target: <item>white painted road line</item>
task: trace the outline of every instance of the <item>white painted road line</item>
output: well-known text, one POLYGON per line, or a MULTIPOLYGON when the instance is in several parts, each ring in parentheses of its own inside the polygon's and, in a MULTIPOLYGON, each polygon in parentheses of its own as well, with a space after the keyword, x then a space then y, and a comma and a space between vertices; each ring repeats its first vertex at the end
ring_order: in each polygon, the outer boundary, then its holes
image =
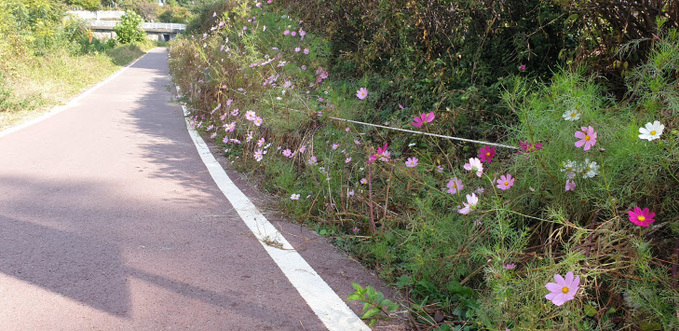
POLYGON ((67 104, 60 106, 56 106, 46 113, 38 117, 7 129, 0 132, 0 137, 2 137, 45 120, 77 104, 81 100, 94 91, 116 78, 142 58, 148 54, 148 52, 139 58, 128 64, 118 71, 110 76, 105 80, 91 87, 76 97, 70 100, 67 104))
POLYGON ((186 107, 182 106, 185 116, 188 131, 199 153, 202 160, 208 169, 214 181, 252 232, 288 279, 327 328, 332 331, 361 330, 371 330, 368 326, 360 319, 289 243, 283 236, 265 217, 231 180, 212 154, 204 141, 191 124, 186 107), (270 242, 274 241, 282 245, 282 249, 272 247, 263 242, 270 242))

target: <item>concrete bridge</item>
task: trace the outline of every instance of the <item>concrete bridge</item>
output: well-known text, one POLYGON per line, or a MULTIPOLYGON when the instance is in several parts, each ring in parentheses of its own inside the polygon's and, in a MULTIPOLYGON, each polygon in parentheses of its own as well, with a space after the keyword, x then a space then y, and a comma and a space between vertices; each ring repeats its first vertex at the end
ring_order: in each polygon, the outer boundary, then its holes
MULTIPOLYGON (((86 20, 89 27, 97 38, 102 39, 110 39, 116 37, 113 27, 120 22, 121 17, 125 14, 125 11, 68 11, 68 14, 86 20)), ((147 38, 152 40, 167 41, 175 38, 177 34, 182 33, 186 28, 186 24, 166 23, 150 23, 144 22, 141 27, 147 34, 147 38)))
MULTIPOLYGON (((174 39, 176 35, 186 30, 186 24, 170 23, 153 23, 145 22, 140 26, 147 34, 147 39, 162 41, 168 41, 174 39)), ((113 29, 120 21, 112 21, 96 20, 94 21, 88 21, 88 26, 97 38, 106 39, 114 38, 115 36, 113 29)))

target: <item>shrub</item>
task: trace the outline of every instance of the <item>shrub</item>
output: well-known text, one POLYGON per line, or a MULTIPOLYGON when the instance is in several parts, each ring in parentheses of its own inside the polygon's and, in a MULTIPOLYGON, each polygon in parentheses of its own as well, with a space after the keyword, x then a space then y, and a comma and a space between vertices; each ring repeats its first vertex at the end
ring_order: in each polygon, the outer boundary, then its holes
POLYGON ((114 27, 114 31, 116 34, 116 39, 119 43, 124 44, 128 44, 134 42, 139 42, 143 41, 145 37, 145 32, 139 27, 143 22, 142 18, 137 14, 133 12, 128 12, 121 17, 121 21, 114 27))

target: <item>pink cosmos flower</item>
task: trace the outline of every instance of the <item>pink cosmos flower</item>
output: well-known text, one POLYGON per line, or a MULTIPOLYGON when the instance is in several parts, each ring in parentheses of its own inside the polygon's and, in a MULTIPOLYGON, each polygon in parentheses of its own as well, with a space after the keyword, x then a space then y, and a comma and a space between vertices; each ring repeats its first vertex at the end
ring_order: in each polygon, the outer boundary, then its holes
POLYGON ((369 158, 370 159, 365 162, 369 163, 372 163, 377 160, 383 158, 387 152, 388 143, 384 143, 386 144, 382 147, 378 147, 377 153, 370 156, 369 158))
POLYGON ((492 146, 488 146, 480 148, 479 152, 478 157, 481 161, 488 163, 490 163, 495 154, 495 148, 492 146))
POLYGON ((571 179, 570 179, 566 181, 565 187, 565 191, 573 191, 576 186, 576 183, 571 179))
POLYGON ((472 195, 466 195, 467 202, 463 202, 464 208, 463 208, 457 211, 460 213, 465 215, 469 213, 474 209, 478 202, 478 198, 475 193, 470 194, 472 195))
POLYGON ((527 141, 525 142, 521 142, 520 140, 519 144, 523 151, 518 152, 521 153, 529 153, 542 149, 543 145, 544 144, 538 143, 532 143, 527 141))
POLYGON ((263 122, 263 119, 260 117, 256 117, 254 121, 252 122, 257 126, 261 126, 263 122))
POLYGON ((235 110, 231 111, 231 115, 234 116, 238 116, 239 114, 239 109, 233 109, 235 110))
POLYGON ((405 161, 405 166, 408 167, 415 167, 417 166, 419 161, 416 157, 411 157, 413 158, 408 158, 406 162, 405 161))
POLYGON ((308 48, 304 48, 303 53, 306 55, 308 55, 310 51, 308 48))
POLYGON ((520 72, 521 71, 525 71, 526 70, 526 66, 525 64, 521 64, 519 67, 520 72))
POLYGON ((300 28, 299 33, 299 34, 301 38, 301 40, 303 40, 306 34, 306 30, 305 32, 304 30, 300 28))
POLYGON ((311 165, 316 165, 317 163, 317 158, 315 156, 311 156, 308 160, 308 164, 311 165))
POLYGON ((350 157, 349 157, 345 159, 345 164, 347 164, 351 162, 352 158, 350 157))
POLYGON ((264 139, 263 137, 259 139, 257 143, 258 148, 259 147, 262 147, 265 143, 265 137, 264 139))
POLYGON ((415 117, 413 122, 409 123, 412 125, 416 127, 422 127, 424 123, 429 123, 433 121, 435 117, 435 113, 431 112, 427 114, 423 113, 419 116, 415 117))
POLYGON ((361 100, 362 100, 366 98, 368 93, 367 89, 364 87, 362 87, 357 91, 356 96, 361 100))
POLYGON ((652 218, 655 217, 655 213, 649 212, 651 211, 647 208, 642 209, 637 206, 632 210, 628 211, 630 221, 637 225, 644 227, 647 227, 656 220, 652 218))
POLYGON ((332 144, 331 148, 334 150, 336 150, 339 146, 339 144, 332 144))
POLYGON ((304 154, 306 150, 306 146, 302 145, 303 146, 300 146, 298 150, 299 150, 299 152, 303 154, 303 152, 304 154))
POLYGON ((226 132, 233 132, 235 130, 236 122, 230 122, 232 123, 225 124, 224 127, 226 132))
POLYGON ((468 163, 464 164, 464 169, 465 169, 469 171, 475 172, 478 177, 481 177, 483 173, 483 166, 481 162, 478 158, 470 158, 468 163))
POLYGON ((366 178, 362 178, 360 181, 360 183, 365 185, 365 184, 369 183, 368 182, 366 178))
POLYGON ((452 179, 446 184, 448 188, 447 192, 453 194, 455 194, 459 192, 464 188, 464 186, 461 180, 456 177, 452 179))
POLYGON ((248 121, 254 121, 256 118, 257 117, 255 112, 253 111, 247 111, 245 115, 245 116, 248 121))
POLYGON ((596 133, 591 125, 587 127, 581 127, 582 131, 578 131, 574 134, 576 138, 581 139, 575 143, 575 147, 584 147, 585 152, 591 148, 591 147, 595 145, 597 136, 597 131, 596 133))
POLYGON ((282 33, 287 36, 288 35, 290 34, 290 31, 287 29, 282 33))
POLYGON ((253 155, 256 161, 259 162, 263 159, 263 154, 266 153, 261 150, 263 149, 259 149, 255 151, 254 155, 253 155))
POLYGON ((511 270, 515 269, 516 265, 517 264, 511 263, 507 264, 503 267, 506 270, 511 270))
POLYGON ((443 173, 444 168, 440 165, 438 167, 437 165, 437 169, 436 167, 438 173, 443 173))
POLYGON ((292 200, 299 200, 300 196, 300 194, 292 194, 290 198, 292 200))
POLYGON ((301 50, 301 48, 299 47, 295 47, 294 51, 296 52, 300 52, 301 50))
POLYGON ((291 158, 292 156, 292 151, 290 149, 286 149, 281 153, 286 157, 291 158))
POLYGON ((233 101, 233 99, 229 99, 226 101, 226 105, 229 106, 230 106, 233 101))
POLYGON ((508 189, 514 185, 515 178, 512 178, 511 174, 505 174, 507 175, 503 175, 496 181, 497 183, 497 188, 498 188, 504 191, 508 189))
POLYGON ((292 36, 296 36, 297 34, 297 32, 295 31, 291 31, 290 34, 292 36))
POLYGON ((575 298, 575 295, 579 287, 580 280, 578 276, 574 278, 573 272, 567 272, 565 280, 561 275, 557 274, 554 275, 555 283, 548 283, 544 286, 552 293, 547 294, 545 298, 552 301, 555 305, 560 306, 566 302, 571 300, 575 298))
POLYGON ((212 114, 217 110, 220 108, 221 108, 222 104, 220 103, 211 111, 211 115, 212 114))

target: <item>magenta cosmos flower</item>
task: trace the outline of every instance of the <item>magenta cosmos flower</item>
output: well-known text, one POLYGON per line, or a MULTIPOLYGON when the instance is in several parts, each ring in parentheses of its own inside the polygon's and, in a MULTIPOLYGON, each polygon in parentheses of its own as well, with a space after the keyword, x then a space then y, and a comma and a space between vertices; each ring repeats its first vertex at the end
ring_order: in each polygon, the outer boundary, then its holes
POLYGON ((555 283, 549 283, 544 286, 552 293, 546 294, 546 299, 551 300, 555 305, 560 306, 566 302, 574 299, 576 293, 579 287, 580 280, 578 276, 574 278, 572 272, 567 272, 565 280, 561 275, 557 274, 554 275, 555 283))
POLYGON ((365 161, 368 163, 372 163, 378 159, 379 159, 385 156, 385 153, 387 153, 387 149, 388 145, 386 142, 385 145, 382 147, 378 147, 377 153, 370 156, 369 160, 365 161))
POLYGON ((511 174, 505 174, 507 175, 503 175, 496 181, 497 183, 497 188, 498 188, 504 191, 508 189, 514 185, 515 178, 512 178, 511 174))
POLYGON ((576 138, 581 139, 575 143, 575 146, 579 148, 584 146, 584 150, 586 151, 596 144, 597 132, 596 133, 591 125, 587 127, 581 127, 581 131, 578 131, 574 134, 576 138))
POLYGON ((486 146, 481 148, 480 148, 479 152, 478 157, 482 162, 490 163, 495 154, 495 148, 492 146, 486 146))
POLYGON ((637 206, 632 210, 628 211, 630 221, 637 225, 644 227, 647 227, 656 220, 652 219, 656 214, 651 212, 648 208, 644 208, 643 210, 637 206))
POLYGON ((366 98, 368 93, 367 89, 365 87, 361 87, 357 92, 356 94, 357 98, 361 99, 362 100, 366 98))
POLYGON ((419 116, 416 116, 411 124, 416 127, 421 127, 425 123, 429 123, 433 121, 435 117, 435 113, 431 112, 427 114, 423 113, 419 116))

